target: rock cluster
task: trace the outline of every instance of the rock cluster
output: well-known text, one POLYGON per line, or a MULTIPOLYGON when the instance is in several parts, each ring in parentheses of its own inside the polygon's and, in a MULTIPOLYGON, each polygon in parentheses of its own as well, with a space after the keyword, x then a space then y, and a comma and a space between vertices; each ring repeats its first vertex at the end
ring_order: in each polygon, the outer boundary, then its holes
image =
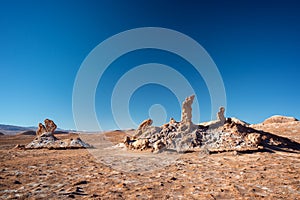
POLYGON ((25 149, 38 149, 42 148, 55 149, 61 149, 80 148, 92 148, 92 146, 84 142, 78 137, 74 137, 66 139, 61 140, 56 137, 55 138, 54 132, 57 127, 57 126, 53 121, 49 119, 45 119, 44 121, 45 125, 41 123, 39 123, 38 128, 36 132, 36 136, 33 141, 26 145, 25 144, 25 149))
POLYGON ((131 138, 128 135, 125 139, 124 142, 128 149, 141 149, 139 150, 150 149, 155 153, 167 150, 176 151, 180 153, 191 151, 207 151, 211 152, 234 151, 243 151, 256 150, 262 148, 262 143, 268 145, 272 141, 278 141, 272 144, 283 145, 275 136, 251 128, 247 123, 235 118, 225 118, 224 114, 226 109, 222 106, 217 114, 217 120, 199 124, 197 125, 192 123, 192 104, 194 99, 194 95, 191 96, 186 98, 182 105, 182 112, 181 121, 178 122, 171 118, 169 123, 165 124, 160 127, 151 126, 153 120, 149 119, 142 122, 138 129, 135 136, 131 138))

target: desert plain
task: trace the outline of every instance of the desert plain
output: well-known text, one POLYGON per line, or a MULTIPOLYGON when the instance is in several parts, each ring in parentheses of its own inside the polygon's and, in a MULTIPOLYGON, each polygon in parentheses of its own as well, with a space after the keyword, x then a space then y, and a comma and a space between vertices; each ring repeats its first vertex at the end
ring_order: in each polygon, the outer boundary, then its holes
MULTIPOLYGON (((100 151, 93 149, 66 149, 62 150, 50 149, 34 149, 26 150, 14 147, 18 144, 25 145, 32 141, 37 136, 33 135, 19 134, 15 135, 0 135, 0 199, 300 199, 300 151, 294 148, 276 149, 263 148, 255 151, 246 151, 242 152, 234 151, 210 153, 196 152, 191 152, 179 154, 174 152, 168 154, 162 153, 154 154, 149 151, 134 151, 122 153, 134 156, 127 157, 115 154, 115 150, 111 148, 104 148, 100 151)), ((250 126, 254 128, 287 138, 298 144, 300 143, 300 122, 278 122, 266 121, 268 122, 250 126)), ((113 145, 123 142, 124 136, 132 133, 124 131, 112 131, 96 134, 88 134, 82 137, 87 142, 92 141, 96 142, 106 141, 113 145)), ((73 134, 56 134, 57 138, 64 139, 75 136, 73 134)))

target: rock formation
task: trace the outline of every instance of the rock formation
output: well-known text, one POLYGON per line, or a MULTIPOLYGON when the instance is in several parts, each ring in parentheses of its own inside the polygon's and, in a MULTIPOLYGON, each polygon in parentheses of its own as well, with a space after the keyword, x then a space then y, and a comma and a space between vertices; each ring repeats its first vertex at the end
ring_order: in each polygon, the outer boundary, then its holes
POLYGON ((246 139, 247 142, 250 142, 251 145, 257 146, 261 144, 261 135, 257 133, 249 133, 251 134, 247 134, 246 139))
POLYGON ((224 115, 225 109, 224 107, 220 107, 219 112, 217 114, 217 119, 221 124, 222 125, 225 123, 226 119, 224 115))
POLYGON ((45 119, 44 122, 45 122, 45 126, 41 123, 39 123, 38 128, 36 132, 36 136, 33 141, 26 145, 25 144, 25 149, 37 149, 41 148, 56 149, 60 149, 79 148, 92 148, 92 146, 82 141, 78 136, 69 138, 70 139, 65 139, 61 140, 54 136, 54 132, 57 127, 57 126, 53 121, 49 119, 45 119))
POLYGON ((83 148, 92 148, 92 146, 88 144, 83 141, 78 137, 71 138, 67 139, 63 139, 61 140, 56 137, 51 133, 50 132, 46 132, 46 133, 36 137, 33 141, 26 145, 25 144, 25 149, 39 149, 43 148, 52 149, 64 149, 83 148))
POLYGON ((253 128, 247 123, 236 118, 224 118, 225 108, 221 107, 217 114, 217 120, 199 124, 200 125, 193 124, 192 119, 192 106, 194 95, 186 98, 182 105, 182 120, 178 123, 172 117, 169 122, 159 127, 151 126, 152 120, 150 119, 143 121, 137 130, 135 136, 131 140, 128 135, 125 139, 124 144, 131 150, 140 149, 138 150, 152 149, 152 153, 158 153, 164 150, 171 150, 180 153, 191 151, 213 152, 234 151, 249 151, 258 150, 265 146, 268 148, 271 146, 282 147, 287 146, 287 144, 293 145, 293 142, 287 139, 265 132, 260 131, 253 128))
POLYGON ((41 123, 38 124, 38 128, 36 132, 36 135, 39 136, 45 133, 49 133, 53 134, 57 127, 57 126, 53 121, 49 119, 45 119, 44 121, 45 125, 44 125, 41 123))
POLYGON ((54 133, 54 132, 57 127, 57 126, 53 121, 49 119, 45 119, 44 121, 46 130, 46 132, 49 132, 54 133))
POLYGON ((183 103, 182 106, 181 123, 189 124, 192 123, 192 108, 191 106, 193 102, 195 95, 193 95, 188 97, 187 97, 183 103))
POLYGON ((148 120, 145 120, 141 123, 136 131, 134 138, 136 138, 140 136, 146 128, 152 125, 153 121, 150 119, 146 119, 148 120))
POLYGON ((293 117, 289 117, 285 116, 274 115, 276 116, 273 116, 267 119, 262 123, 265 124, 280 123, 285 123, 298 121, 299 120, 293 117))
POLYGON ((39 123, 38 126, 38 128, 36 132, 36 135, 39 136, 46 132, 47 132, 45 126, 41 123, 39 123))
MULTIPOLYGON (((224 107, 220 107, 219 110, 216 115, 217 119, 217 120, 210 121, 208 122, 204 122, 199 125, 210 127, 208 128, 212 129, 215 129, 224 125, 226 121, 226 119, 224 115, 225 111, 225 108, 224 107)), ((234 118, 234 120, 239 120, 235 118, 234 118)))

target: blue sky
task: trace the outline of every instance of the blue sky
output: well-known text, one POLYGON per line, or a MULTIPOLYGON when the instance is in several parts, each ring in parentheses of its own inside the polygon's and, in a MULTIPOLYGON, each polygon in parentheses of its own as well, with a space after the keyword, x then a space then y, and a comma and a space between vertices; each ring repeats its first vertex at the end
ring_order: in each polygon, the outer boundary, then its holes
MULTIPOLYGON (((122 31, 140 27, 162 27, 172 29, 188 35, 204 47, 216 64, 224 81, 227 99, 227 116, 234 116, 252 123, 257 123, 274 114, 287 115, 300 118, 299 94, 300 48, 300 4, 296 1, 139 1, 28 1, 0 0, 0 89, 1 93, 0 114, 0 123, 27 126, 36 125, 45 118, 51 118, 62 128, 75 129, 72 112, 72 98, 73 86, 77 72, 86 56, 102 41, 122 31)), ((151 49, 128 53, 115 61, 108 69, 99 83, 96 93, 96 110, 98 119, 104 122, 104 129, 115 129, 109 105, 113 86, 121 75, 136 65, 151 62, 161 63, 172 66, 187 78, 198 93, 202 95, 199 99, 202 121, 210 120, 210 97, 204 81, 186 63, 170 53, 151 49)), ((180 108, 169 89, 154 84, 141 87, 131 96, 130 107, 132 118, 137 123, 148 117, 149 106, 160 103, 165 106, 168 118, 172 116, 180 120, 180 108)))

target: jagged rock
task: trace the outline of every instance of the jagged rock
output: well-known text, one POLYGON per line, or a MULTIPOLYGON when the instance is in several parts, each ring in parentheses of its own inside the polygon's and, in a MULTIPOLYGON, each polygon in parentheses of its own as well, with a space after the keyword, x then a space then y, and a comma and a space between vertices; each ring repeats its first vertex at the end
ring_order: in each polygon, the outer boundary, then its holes
POLYGON ((25 146, 26 149, 37 148, 47 148, 55 144, 58 139, 52 134, 54 133, 49 132, 45 132, 41 134, 43 135, 38 135, 34 140, 25 146))
POLYGON ((141 123, 136 131, 135 136, 134 134, 134 138, 138 138, 147 128, 148 127, 152 125, 153 121, 150 119, 146 119, 148 120, 145 120, 141 123))
POLYGON ((162 151, 165 147, 166 146, 165 143, 164 144, 161 140, 157 140, 157 141, 153 143, 152 147, 153 147, 152 151, 153 153, 157 153, 161 152, 161 149, 162 151))
POLYGON ((129 145, 131 141, 129 136, 125 136, 123 144, 124 143, 127 147, 129 145))
POLYGON ((219 120, 222 125, 225 123, 226 119, 224 115, 225 109, 224 107, 220 107, 218 114, 217 112, 217 116, 218 122, 219 120))
POLYGON ((57 126, 53 121, 49 119, 45 119, 44 121, 45 125, 44 125, 41 123, 38 124, 38 128, 36 132, 36 135, 39 136, 46 132, 51 133, 53 134, 55 130, 57 127, 57 126))
POLYGON ((78 148, 92 148, 92 146, 84 142, 79 138, 73 138, 60 140, 54 136, 51 132, 48 132, 44 133, 40 136, 38 136, 31 142, 25 146, 25 149, 38 149, 42 148, 55 149, 59 149, 78 148))
POLYGON ((156 135, 154 134, 159 132, 164 129, 160 128, 162 127, 148 126, 150 127, 145 128, 141 135, 140 134, 139 138, 152 138, 152 136, 156 135))
POLYGON ((192 96, 187 97, 183 103, 182 106, 181 123, 183 123, 187 124, 192 123, 192 108, 191 106, 193 102, 195 95, 190 95, 192 96))
POLYGON ((226 121, 226 119, 224 115, 225 111, 225 108, 224 107, 221 107, 220 106, 219 111, 216 116, 217 116, 217 120, 215 120, 207 122, 200 123, 201 125, 209 127, 211 129, 215 129, 220 127, 224 125, 226 121))
POLYGON ((57 126, 53 121, 49 119, 45 119, 44 121, 46 130, 46 132, 49 132, 54 133, 54 132, 57 127, 57 126))
POLYGON ((47 132, 45 126, 41 123, 38 124, 38 130, 37 128, 36 135, 38 136, 42 135, 42 134, 47 132))
POLYGON ((228 118, 227 120, 231 120, 233 122, 237 124, 240 124, 247 127, 251 125, 250 124, 246 122, 241 120, 234 117, 230 117, 232 118, 228 118))
POLYGON ((261 135, 257 133, 249 133, 251 134, 247 134, 246 139, 246 141, 250 142, 250 144, 254 145, 252 146, 257 146, 261 144, 261 135))
MULTIPOLYGON (((159 127, 155 127, 151 126, 152 120, 149 119, 144 121, 139 127, 137 137, 132 140, 129 137, 125 138, 124 143, 129 149, 141 149, 152 148, 152 153, 158 153, 164 150, 172 150, 181 153, 192 151, 212 152, 235 151, 239 152, 241 151, 258 150, 263 145, 268 146, 283 146, 293 142, 286 139, 280 138, 274 135, 257 130, 253 128, 247 123, 236 118, 224 118, 225 108, 221 107, 217 114, 217 120, 204 123, 197 125, 192 123, 192 109, 191 105, 195 96, 193 95, 187 98, 186 98, 182 105, 182 121, 176 122, 172 117, 169 122, 159 127)), ((281 117, 277 119, 289 121, 294 119, 287 119, 281 117)))
POLYGON ((132 141, 129 136, 127 136, 124 138, 124 142, 123 142, 128 149, 138 149, 143 150, 149 148, 149 139, 145 138, 133 139, 132 141))
POLYGON ((25 144, 25 149, 37 149, 41 148, 56 149, 80 148, 92 148, 92 146, 82 141, 79 137, 66 139, 61 140, 54 136, 54 132, 57 127, 55 123, 51 120, 49 119, 45 119, 44 122, 45 122, 45 126, 41 123, 39 123, 38 128, 36 132, 37 136, 35 137, 33 141, 26 145, 25 144))
POLYGON ((149 140, 147 139, 137 139, 137 140, 131 143, 130 145, 131 149, 138 149, 143 150, 148 148, 149 146, 149 140))

